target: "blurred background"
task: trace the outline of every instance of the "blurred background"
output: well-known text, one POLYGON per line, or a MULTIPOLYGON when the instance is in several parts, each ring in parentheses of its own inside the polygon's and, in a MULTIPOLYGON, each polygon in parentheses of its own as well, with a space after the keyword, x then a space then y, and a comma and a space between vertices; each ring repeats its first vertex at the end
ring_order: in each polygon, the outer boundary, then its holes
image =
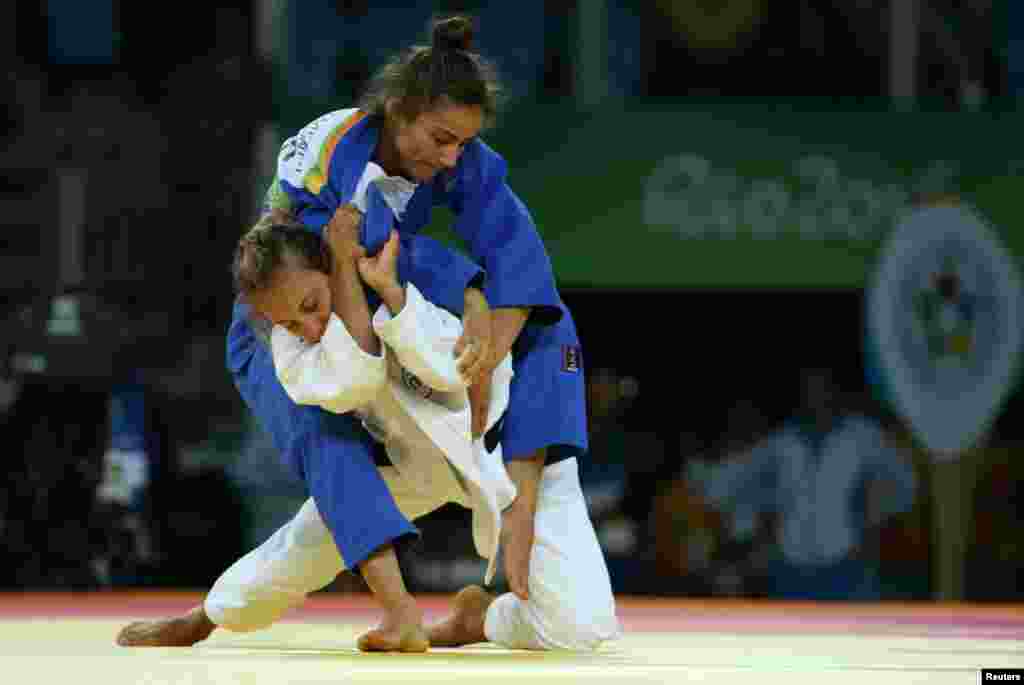
MULTIPOLYGON (((1020 601, 1024 586, 1024 403, 1017 377, 1020 298, 1015 275, 1024 252, 1024 162, 1019 111, 1024 98, 1024 4, 1010 0, 523 0, 505 2, 194 1, 157 6, 113 0, 8 0, 0 11, 3 52, 0 265, 0 418, 5 448, 0 474, 0 589, 81 590, 128 587, 206 589, 227 565, 293 515, 305 496, 243 406, 224 367, 224 341, 233 297, 228 266, 238 235, 254 221, 282 140, 324 112, 349 106, 370 74, 401 47, 426 40, 426 25, 435 13, 470 12, 480 21, 476 44, 499 68, 510 97, 488 141, 510 161, 510 184, 531 208, 581 332, 587 375, 592 453, 580 467, 585 493, 618 593, 657 595, 929 600, 1020 601), (955 446, 930 440, 928 407, 911 413, 889 340, 872 323, 872 297, 890 298, 903 313, 908 345, 929 343, 926 368, 961 369, 978 394, 952 392, 955 446), (936 207, 962 213, 965 239, 952 261, 906 263, 911 295, 878 287, 887 240, 904 221, 936 207), (996 341, 1008 352, 994 368, 996 341)), ((468 513, 452 506, 421 520, 422 540, 401 553, 411 590, 447 592, 479 579, 484 564, 473 553, 468 513)), ((345 573, 328 590, 358 593, 361 581, 345 573)), ((451 240, 441 214, 431 232, 451 240)))

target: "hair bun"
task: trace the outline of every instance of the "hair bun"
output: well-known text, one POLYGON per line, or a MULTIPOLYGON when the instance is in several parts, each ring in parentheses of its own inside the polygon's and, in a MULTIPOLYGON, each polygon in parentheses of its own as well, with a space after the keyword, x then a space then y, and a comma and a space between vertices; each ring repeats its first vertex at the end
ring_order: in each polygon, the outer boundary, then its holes
POLYGON ((439 21, 434 24, 432 35, 432 48, 445 51, 459 50, 468 51, 472 48, 473 30, 472 22, 467 17, 458 16, 439 21))

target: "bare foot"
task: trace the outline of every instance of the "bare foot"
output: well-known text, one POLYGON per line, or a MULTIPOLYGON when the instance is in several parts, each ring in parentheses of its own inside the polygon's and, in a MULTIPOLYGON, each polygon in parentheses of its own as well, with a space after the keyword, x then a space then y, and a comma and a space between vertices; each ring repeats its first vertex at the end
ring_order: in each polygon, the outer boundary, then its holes
POLYGON ((461 590, 453 599, 453 613, 442 622, 429 627, 428 634, 431 645, 439 647, 455 647, 487 641, 484 629, 486 612, 495 597, 479 586, 471 585, 461 590))
POLYGON ((366 652, 426 652, 430 645, 422 620, 422 613, 415 601, 411 600, 386 613, 380 626, 360 636, 357 641, 358 650, 366 652))
POLYGON ((128 647, 180 647, 191 646, 207 638, 217 626, 207 616, 201 605, 182 616, 172 618, 132 623, 122 629, 116 637, 116 644, 128 647))

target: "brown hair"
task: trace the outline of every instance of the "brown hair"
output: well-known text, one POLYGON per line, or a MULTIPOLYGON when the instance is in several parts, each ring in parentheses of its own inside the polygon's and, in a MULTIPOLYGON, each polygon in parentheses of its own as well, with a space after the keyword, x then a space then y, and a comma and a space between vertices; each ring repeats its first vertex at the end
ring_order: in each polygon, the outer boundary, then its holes
POLYGON ((472 50, 473 26, 469 18, 461 16, 433 21, 431 46, 413 46, 383 66, 371 80, 359 104, 360 108, 371 115, 386 116, 386 105, 389 100, 396 101, 398 113, 407 121, 415 119, 419 114, 432 108, 444 97, 457 105, 474 105, 482 107, 486 124, 492 123, 497 110, 501 90, 496 70, 491 63, 472 50))
POLYGON ((257 223, 240 239, 236 247, 232 268, 232 273, 236 292, 245 295, 270 288, 274 273, 288 262, 296 262, 303 267, 330 274, 332 262, 329 247, 317 234, 297 223, 288 223, 265 220, 257 223))

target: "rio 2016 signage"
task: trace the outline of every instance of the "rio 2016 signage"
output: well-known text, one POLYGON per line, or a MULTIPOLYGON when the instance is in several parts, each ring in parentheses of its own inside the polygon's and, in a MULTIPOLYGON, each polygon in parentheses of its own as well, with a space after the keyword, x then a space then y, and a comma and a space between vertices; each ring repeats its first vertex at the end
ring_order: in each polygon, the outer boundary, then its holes
POLYGON ((675 101, 666 103, 633 102, 585 113, 558 106, 523 105, 485 136, 509 161, 509 183, 527 204, 548 247, 560 284, 573 288, 841 288, 865 288, 884 239, 917 207, 941 199, 971 207, 993 227, 1015 260, 1024 256, 1024 225, 1017 200, 1024 195, 1024 151, 1011 147, 1020 136, 1009 117, 967 113, 913 113, 784 107, 776 103, 723 104, 675 101))
POLYGON ((850 177, 844 174, 836 160, 826 156, 809 156, 794 160, 784 174, 773 177, 743 177, 728 167, 716 168, 710 160, 699 155, 683 154, 663 159, 645 181, 644 223, 649 227, 675 230, 682 238, 735 238, 742 233, 756 239, 798 238, 805 240, 839 240, 855 242, 876 243, 890 230, 894 222, 909 209, 917 195, 949 193, 955 189, 956 164, 948 161, 934 161, 914 178, 888 181, 883 179, 850 177))

